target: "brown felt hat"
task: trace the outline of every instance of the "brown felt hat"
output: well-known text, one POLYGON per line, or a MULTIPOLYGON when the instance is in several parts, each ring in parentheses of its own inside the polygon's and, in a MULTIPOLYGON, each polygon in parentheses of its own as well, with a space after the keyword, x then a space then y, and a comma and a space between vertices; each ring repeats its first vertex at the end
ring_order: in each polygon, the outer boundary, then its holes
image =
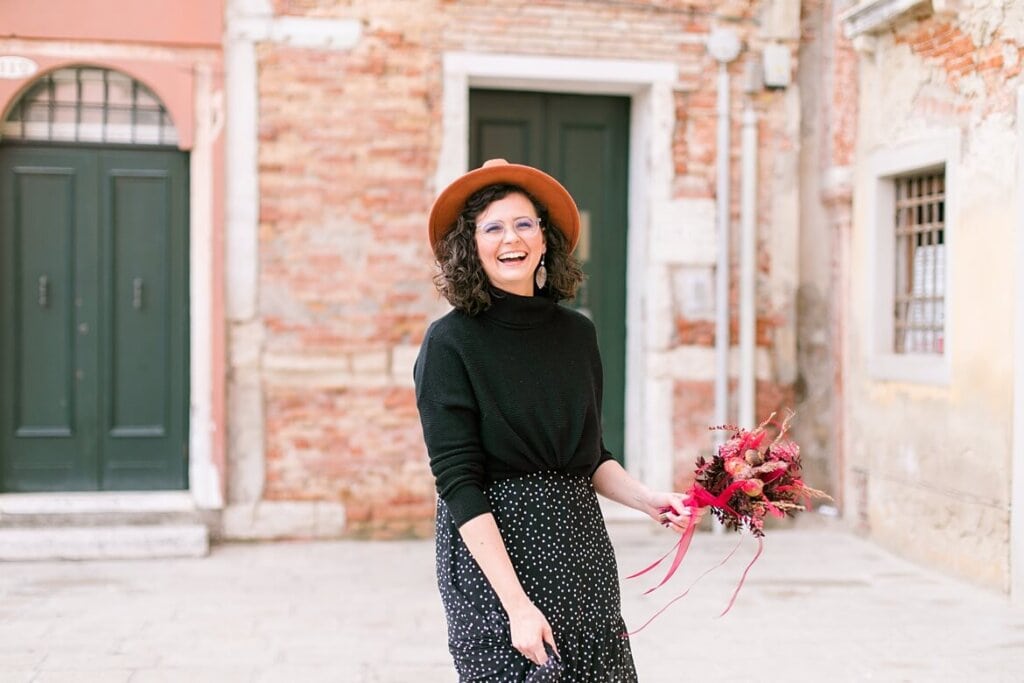
POLYGON ((436 256, 438 243, 454 226, 468 198, 477 191, 494 184, 507 184, 519 186, 538 200, 547 208, 550 220, 567 237, 570 253, 576 246, 579 238, 580 218, 576 204, 567 190, 553 177, 533 167, 510 163, 503 159, 492 159, 485 162, 481 168, 470 171, 453 181, 437 197, 430 212, 429 223, 429 234, 431 246, 436 256))

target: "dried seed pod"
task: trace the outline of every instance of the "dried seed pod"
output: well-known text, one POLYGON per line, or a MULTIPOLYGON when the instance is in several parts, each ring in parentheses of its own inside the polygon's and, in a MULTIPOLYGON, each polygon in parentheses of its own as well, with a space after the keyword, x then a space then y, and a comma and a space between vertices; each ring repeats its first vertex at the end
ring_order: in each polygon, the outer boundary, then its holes
POLYGON ((726 472, 735 479, 748 479, 752 474, 752 469, 748 466, 744 460, 738 457, 725 459, 724 468, 726 472))
POLYGON ((752 468, 755 474, 764 474, 787 469, 788 463, 781 461, 769 461, 755 468, 752 468))
POLYGON ((764 463, 764 457, 757 449, 749 449, 744 453, 745 460, 751 467, 756 467, 764 463))
POLYGON ((744 493, 751 497, 757 497, 763 494, 763 483, 760 479, 752 478, 744 481, 742 487, 741 487, 744 493))

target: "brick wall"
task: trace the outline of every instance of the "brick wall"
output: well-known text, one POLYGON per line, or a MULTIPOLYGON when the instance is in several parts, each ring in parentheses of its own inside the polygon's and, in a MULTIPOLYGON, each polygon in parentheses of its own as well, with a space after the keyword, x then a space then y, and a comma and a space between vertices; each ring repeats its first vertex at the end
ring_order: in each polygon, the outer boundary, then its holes
POLYGON ((1007 86, 1021 73, 1024 54, 1023 38, 1009 20, 1004 24, 997 23, 982 31, 968 24, 957 25, 944 15, 922 21, 909 23, 894 35, 894 44, 908 46, 913 54, 933 68, 937 68, 948 90, 959 96, 951 99, 921 98, 919 106, 930 110, 934 117, 965 121, 971 116, 979 118, 1015 107, 1015 89, 1007 86))
POLYGON ((263 45, 259 50, 261 312, 265 327, 266 482, 263 496, 270 500, 332 500, 346 503, 349 530, 359 534, 372 527, 378 535, 423 534, 432 513, 433 496, 411 385, 412 359, 427 325, 441 308, 430 284, 431 270, 423 228, 425 212, 433 196, 427 181, 433 171, 438 55, 421 44, 423 24, 401 28, 395 24, 404 15, 396 5, 375 2, 376 11, 357 47, 352 52, 324 52, 263 45))
MULTIPOLYGON (((259 46, 260 311, 266 334, 263 365, 266 432, 265 498, 272 500, 334 500, 346 503, 350 529, 357 533, 387 535, 428 533, 433 495, 411 389, 411 363, 428 322, 445 310, 430 284, 432 266, 423 223, 436 189, 431 185, 440 143, 441 53, 448 50, 671 61, 679 66, 673 141, 674 197, 713 199, 715 168, 715 66, 702 44, 713 21, 728 22, 756 47, 758 2, 634 1, 353 0, 346 2, 275 0, 277 14, 361 20, 364 34, 351 52, 329 52, 264 44, 259 46)), ((710 416, 688 407, 708 405, 706 381, 676 383, 676 459, 683 462, 707 439, 710 416)), ((797 144, 783 132, 780 94, 764 93, 755 102, 762 117, 762 197, 771 198, 774 155, 797 144)), ((706 320, 688 320, 678 313, 673 346, 709 347, 715 342, 706 320)), ((771 348, 779 317, 767 295, 759 307, 758 344, 771 348)), ((790 390, 758 385, 762 401, 777 407, 790 390)), ((738 113, 734 118, 733 176, 738 181, 738 113)), ((762 278, 771 272, 769 250, 763 250, 762 278)), ((742 83, 735 78, 734 109, 739 112, 742 83)), ((743 59, 730 67, 737 77, 744 72, 743 59)), ((772 219, 762 208, 762 231, 772 219)), ((738 190, 734 190, 734 218, 738 211, 738 190)))

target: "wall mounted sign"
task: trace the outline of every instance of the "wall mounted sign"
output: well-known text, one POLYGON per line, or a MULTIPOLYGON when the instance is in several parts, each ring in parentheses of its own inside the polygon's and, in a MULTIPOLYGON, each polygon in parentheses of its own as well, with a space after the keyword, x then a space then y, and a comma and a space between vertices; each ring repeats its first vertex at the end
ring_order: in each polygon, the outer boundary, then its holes
POLYGON ((8 55, 0 56, 0 78, 5 79, 22 79, 34 75, 38 70, 38 64, 34 61, 25 57, 8 55))

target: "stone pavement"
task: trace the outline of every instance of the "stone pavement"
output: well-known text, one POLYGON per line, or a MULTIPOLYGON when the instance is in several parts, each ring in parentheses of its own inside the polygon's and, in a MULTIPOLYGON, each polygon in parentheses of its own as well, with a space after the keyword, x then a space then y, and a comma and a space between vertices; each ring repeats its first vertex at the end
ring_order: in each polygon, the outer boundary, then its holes
MULTIPOLYGON (((334 542, 219 545, 207 559, 0 563, 0 678, 1 682, 300 681, 426 683, 455 681, 446 652, 443 616, 433 583, 433 554, 431 541, 373 542, 334 542)), ((968 585, 907 563, 837 527, 770 531, 765 550, 729 615, 716 619, 756 543, 748 537, 735 558, 702 581, 633 641, 640 681, 1024 681, 1024 608, 1011 606, 1004 596, 968 585)), ((632 580, 623 585, 624 614, 633 628, 732 548, 736 536, 699 533, 679 575, 652 596, 640 595, 650 581, 632 580)), ((611 528, 622 571, 643 567, 670 547, 674 537, 652 525, 613 523, 611 528)))

